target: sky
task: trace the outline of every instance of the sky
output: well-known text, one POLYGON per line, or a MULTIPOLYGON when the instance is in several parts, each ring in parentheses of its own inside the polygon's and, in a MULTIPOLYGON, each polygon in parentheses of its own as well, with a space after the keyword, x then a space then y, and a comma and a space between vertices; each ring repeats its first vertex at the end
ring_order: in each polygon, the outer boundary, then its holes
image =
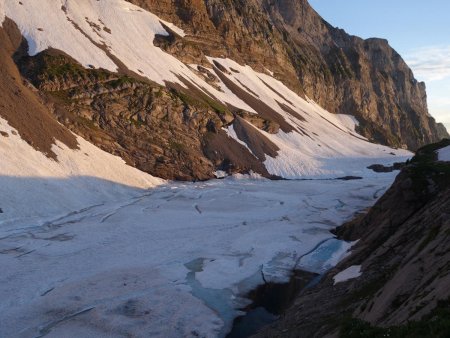
POLYGON ((364 38, 377 37, 387 39, 392 47, 401 54, 411 68, 419 81, 425 81, 427 88, 429 110, 438 122, 443 122, 450 132, 450 0, 444 0, 339 0, 308 0, 313 8, 326 20, 332 25, 343 29, 349 33, 364 38))

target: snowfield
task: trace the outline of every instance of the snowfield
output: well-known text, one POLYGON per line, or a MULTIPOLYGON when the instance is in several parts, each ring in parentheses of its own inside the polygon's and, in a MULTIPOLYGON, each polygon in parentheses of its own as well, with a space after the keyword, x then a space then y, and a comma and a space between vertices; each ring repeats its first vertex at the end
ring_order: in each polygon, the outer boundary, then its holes
POLYGON ((71 150, 59 143, 54 148, 60 162, 49 159, 22 140, 6 121, 0 119, 0 130, 9 137, 0 136, 0 267, 0 337, 69 337, 73 336, 118 337, 129 335, 140 337, 174 337, 186 336, 223 337, 230 330, 233 320, 248 301, 242 297, 249 291, 265 281, 282 282, 288 279, 293 268, 322 273, 334 266, 346 255, 353 244, 334 239, 329 231, 352 217, 354 213, 372 205, 393 181, 395 173, 379 174, 364 168, 373 163, 389 164, 402 158, 392 156, 384 162, 374 158, 348 159, 360 180, 315 180, 269 181, 255 175, 234 177, 202 183, 168 183, 129 167, 120 159, 104 152, 78 137, 80 150, 71 150))
MULTIPOLYGON (((297 268, 321 273, 333 266, 346 255, 352 244, 334 239, 329 230, 347 220, 356 212, 370 206, 392 182, 394 174, 377 174, 361 180, 280 181, 276 182, 260 179, 234 178, 195 184, 172 183, 146 191, 134 190, 134 197, 92 205, 80 210, 43 222, 36 218, 21 220, 19 209, 27 209, 27 204, 17 199, 15 209, 4 208, 0 218, 0 263, 2 270, 0 277, 0 337, 6 337, 68 337, 72 336, 121 337, 127 334, 139 337, 179 337, 186 336, 223 337, 246 300, 241 296, 263 282, 262 275, 268 281, 286 281, 292 269, 297 268), (13 229, 8 225, 11 217, 17 226, 13 229)), ((9 200, 0 185, 0 207, 9 200)), ((54 201, 67 199, 65 190, 58 196, 54 190, 54 201)), ((108 189, 108 184, 96 182, 96 189, 108 189)), ((44 210, 47 204, 36 201, 44 210)), ((59 184, 49 178, 47 184, 59 184)))

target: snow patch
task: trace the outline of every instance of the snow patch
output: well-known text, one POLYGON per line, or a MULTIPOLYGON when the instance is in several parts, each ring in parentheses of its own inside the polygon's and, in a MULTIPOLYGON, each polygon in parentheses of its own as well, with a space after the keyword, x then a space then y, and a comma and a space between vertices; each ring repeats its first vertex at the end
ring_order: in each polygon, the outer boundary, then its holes
POLYGON ((357 128, 360 124, 358 120, 352 115, 342 114, 335 114, 335 116, 343 126, 347 128, 348 130, 352 132, 356 132, 356 126, 357 128))
MULTIPOLYGON (((258 129, 266 137, 280 148, 277 158, 268 157, 264 163, 270 174, 292 179, 311 178, 335 178, 341 176, 354 175, 356 170, 361 177, 364 168, 363 163, 388 163, 402 160, 413 156, 410 152, 391 148, 371 143, 355 131, 358 121, 351 115, 338 115, 330 113, 311 100, 305 100, 289 89, 281 82, 266 74, 257 72, 247 65, 243 66, 230 59, 208 57, 211 63, 217 62, 228 69, 234 69, 239 71, 224 75, 237 86, 246 91, 265 104, 269 106, 293 126, 294 131, 289 133, 280 130, 277 134, 270 134, 258 129), (358 164, 348 167, 348 160, 345 164, 339 160, 349 159, 358 164), (390 154, 395 153, 397 157, 390 154)), ((231 92, 222 81, 221 87, 225 89, 227 95, 231 92)), ((228 127, 228 134, 238 140, 234 135, 232 129, 228 127)))
POLYGON ((249 180, 264 181, 269 180, 259 174, 254 172, 255 171, 249 170, 251 171, 247 174, 242 174, 238 173, 234 174, 229 178, 232 180, 238 180, 236 181, 243 180, 249 180))
POLYGON ((334 285, 343 282, 360 277, 362 274, 361 270, 362 266, 360 265, 355 266, 357 265, 350 267, 343 271, 342 271, 333 277, 334 281, 334 285))
MULTIPOLYGON (((8 133, 10 137, 0 139, 0 197, 1 206, 4 212, 0 220, 0 225, 10 218, 14 221, 15 217, 41 217, 52 216, 79 209, 108 200, 112 200, 129 197, 149 188, 165 183, 165 181, 154 177, 129 166, 120 158, 103 151, 78 136, 79 150, 72 150, 57 140, 52 149, 57 156, 58 161, 54 161, 32 147, 21 138, 17 131, 12 128, 4 119, 0 118, 0 130, 8 133)), ((11 226, 18 226, 12 222, 11 226)))
POLYGON ((438 150, 438 160, 441 161, 449 161, 450 163, 450 146, 448 146, 444 148, 438 150))
POLYGON ((273 77, 274 76, 274 72, 270 70, 267 68, 265 68, 266 72, 271 76, 273 77))
POLYGON ((5 19, 5 11, 4 4, 1 0, 0 3, 0 25, 1 27, 5 19))
MULTIPOLYGON (((117 71, 117 67, 113 61, 100 48, 96 46, 68 20, 68 16, 62 9, 64 1, 45 0, 35 1, 23 1, 21 5, 18 1, 10 1, 0 0, 5 10, 5 15, 15 21, 28 43, 30 55, 35 55, 51 47, 65 52, 80 62, 83 66, 88 67, 91 65, 97 68, 103 68, 112 71, 117 71)), ((91 1, 84 1, 82 3, 86 5, 91 1)), ((67 6, 73 1, 67 1, 67 6)), ((77 21, 76 25, 81 25, 77 21)))
POLYGON ((222 179, 228 176, 227 172, 220 170, 218 170, 214 172, 214 176, 218 179, 222 179))
POLYGON ((161 19, 159 19, 161 22, 175 33, 181 37, 185 37, 186 35, 183 29, 182 29, 178 27, 172 23, 165 21, 161 19))

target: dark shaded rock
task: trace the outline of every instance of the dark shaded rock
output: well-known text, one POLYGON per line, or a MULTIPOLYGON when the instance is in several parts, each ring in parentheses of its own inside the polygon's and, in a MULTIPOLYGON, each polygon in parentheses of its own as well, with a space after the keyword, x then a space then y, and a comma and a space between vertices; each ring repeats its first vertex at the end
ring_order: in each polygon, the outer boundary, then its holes
POLYGON ((279 148, 266 137, 258 131, 242 118, 238 117, 234 120, 233 126, 236 134, 240 140, 246 143, 256 157, 263 162, 266 160, 266 155, 270 156, 274 158, 278 155, 279 148))
POLYGON ((349 181, 352 180, 359 180, 363 179, 363 177, 355 176, 347 176, 343 177, 337 178, 337 180, 349 181))
POLYGON ((207 158, 209 158, 217 169, 230 173, 236 172, 247 173, 251 171, 258 173, 267 178, 276 178, 271 176, 260 160, 251 153, 247 148, 228 136, 224 131, 221 130, 217 133, 208 133, 203 140, 204 144, 204 151, 207 158))
POLYGON ((394 165, 392 166, 386 166, 379 164, 375 164, 368 167, 366 168, 373 170, 374 172, 381 173, 386 173, 390 172, 397 171, 401 170, 405 165, 405 163, 394 163, 394 165))

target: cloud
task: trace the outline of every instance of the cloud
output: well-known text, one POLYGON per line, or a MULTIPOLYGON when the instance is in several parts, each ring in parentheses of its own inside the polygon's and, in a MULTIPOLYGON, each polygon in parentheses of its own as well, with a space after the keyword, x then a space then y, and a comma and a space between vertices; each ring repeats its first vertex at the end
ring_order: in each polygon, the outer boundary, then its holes
POLYGON ((408 64, 413 70, 416 77, 427 82, 443 80, 448 78, 450 80, 450 46, 431 46, 429 47, 425 47, 414 50, 405 56, 405 59, 408 64))
POLYGON ((433 98, 433 104, 438 107, 450 107, 450 97, 437 97, 433 98))

